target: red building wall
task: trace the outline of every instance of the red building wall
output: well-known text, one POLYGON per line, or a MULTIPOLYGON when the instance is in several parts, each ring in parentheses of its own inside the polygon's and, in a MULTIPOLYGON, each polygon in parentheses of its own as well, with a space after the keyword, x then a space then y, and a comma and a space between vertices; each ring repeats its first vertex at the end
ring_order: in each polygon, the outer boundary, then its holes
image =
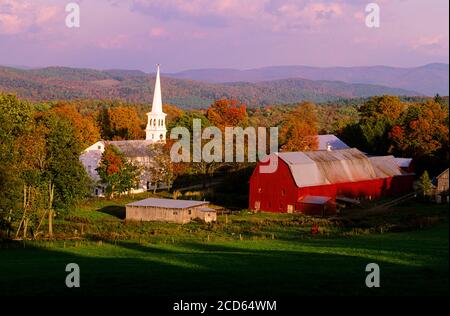
MULTIPOLYGON (((317 186, 298 188, 291 173, 288 165, 282 160, 278 158, 278 167, 275 173, 259 173, 259 167, 260 163, 257 165, 250 180, 249 201, 249 208, 253 210, 257 210, 273 212, 288 212, 288 206, 298 211, 306 211, 306 206, 298 202, 300 198, 307 195, 320 196, 327 196, 332 198, 328 210, 335 210, 334 204, 336 196, 343 196, 351 198, 378 198, 384 195, 398 195, 407 192, 412 189, 413 175, 400 176, 392 178, 377 179, 355 182, 340 183, 317 186)), ((317 207, 307 206, 314 213, 318 212, 317 207)))

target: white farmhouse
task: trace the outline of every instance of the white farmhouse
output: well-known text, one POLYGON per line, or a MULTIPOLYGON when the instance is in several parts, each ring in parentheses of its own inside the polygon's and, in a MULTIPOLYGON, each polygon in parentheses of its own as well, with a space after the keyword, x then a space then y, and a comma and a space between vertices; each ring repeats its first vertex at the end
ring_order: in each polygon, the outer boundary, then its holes
MULTIPOLYGON (((165 121, 166 115, 162 110, 162 96, 161 89, 159 64, 157 70, 153 101, 151 111, 147 113, 146 140, 140 140, 107 141, 101 140, 85 149, 81 155, 80 160, 93 181, 98 184, 93 190, 92 194, 98 196, 103 196, 104 187, 99 183, 100 178, 96 170, 99 164, 106 145, 113 145, 123 152, 126 157, 132 162, 144 167, 144 168, 154 163, 149 155, 149 145, 160 143, 165 143, 167 130, 165 121)), ((142 172, 140 179, 139 187, 132 191, 135 193, 142 192, 153 188, 151 181, 151 175, 146 172, 142 172)))

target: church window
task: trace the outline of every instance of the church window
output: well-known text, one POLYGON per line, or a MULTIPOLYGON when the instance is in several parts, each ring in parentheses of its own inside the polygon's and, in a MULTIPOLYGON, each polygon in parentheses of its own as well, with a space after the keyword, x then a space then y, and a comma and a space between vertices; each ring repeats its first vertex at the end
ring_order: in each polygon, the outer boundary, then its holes
POLYGON ((163 138, 163 134, 160 135, 160 140, 164 139, 163 138))

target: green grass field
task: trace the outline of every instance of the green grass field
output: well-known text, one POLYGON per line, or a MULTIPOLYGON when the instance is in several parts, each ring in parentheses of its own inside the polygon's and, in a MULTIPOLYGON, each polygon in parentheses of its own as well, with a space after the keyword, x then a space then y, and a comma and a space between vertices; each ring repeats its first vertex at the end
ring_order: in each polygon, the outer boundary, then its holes
POLYGON ((220 217, 217 224, 192 223, 184 225, 162 223, 126 223, 115 216, 122 211, 117 201, 90 201, 66 218, 56 223, 60 241, 32 241, 3 244, 0 253, 0 295, 26 294, 83 295, 133 295, 292 295, 448 295, 448 210, 446 205, 429 207, 413 204, 398 207, 390 213, 343 226, 330 221, 286 214, 250 214, 246 212, 220 217), (69 289, 65 287, 65 266, 72 262, 79 264, 81 273, 81 288, 69 289), (378 263, 381 270, 381 288, 369 288, 365 287, 366 265, 372 262, 378 263), (309 232, 312 221, 320 224, 321 234, 311 236, 309 232))

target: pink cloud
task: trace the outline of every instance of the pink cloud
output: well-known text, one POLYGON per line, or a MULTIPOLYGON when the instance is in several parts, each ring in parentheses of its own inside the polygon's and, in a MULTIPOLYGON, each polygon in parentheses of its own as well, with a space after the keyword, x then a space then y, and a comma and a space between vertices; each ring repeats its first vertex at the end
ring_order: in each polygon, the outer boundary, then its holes
POLYGON ((118 34, 118 35, 113 36, 102 40, 96 44, 96 46, 105 49, 114 49, 123 48, 127 44, 129 39, 127 35, 122 34, 118 34))
POLYGON ((36 3, 36 1, 32 1, 24 0, 20 1, 14 0, 0 0, 0 34, 5 34, 12 35, 27 32, 32 27, 47 28, 48 26, 56 21, 57 14, 63 10, 55 6, 48 6, 36 3))
POLYGON ((151 27, 149 34, 151 38, 164 38, 168 36, 169 34, 169 32, 165 29, 161 27, 153 27, 152 29, 151 27))

